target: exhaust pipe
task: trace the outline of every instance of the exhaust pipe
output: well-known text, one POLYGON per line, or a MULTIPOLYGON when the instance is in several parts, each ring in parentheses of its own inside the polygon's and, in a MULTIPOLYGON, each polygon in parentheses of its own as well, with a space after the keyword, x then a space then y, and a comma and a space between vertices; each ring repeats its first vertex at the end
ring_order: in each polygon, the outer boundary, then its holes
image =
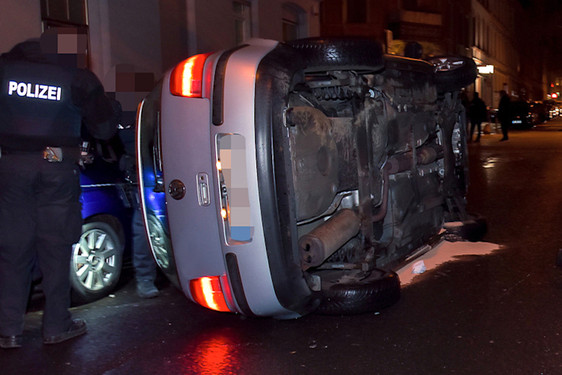
POLYGON ((324 223, 301 237, 298 242, 301 256, 301 263, 305 269, 318 266, 322 263, 336 251, 359 232, 361 221, 357 214, 352 209, 342 209, 324 223))

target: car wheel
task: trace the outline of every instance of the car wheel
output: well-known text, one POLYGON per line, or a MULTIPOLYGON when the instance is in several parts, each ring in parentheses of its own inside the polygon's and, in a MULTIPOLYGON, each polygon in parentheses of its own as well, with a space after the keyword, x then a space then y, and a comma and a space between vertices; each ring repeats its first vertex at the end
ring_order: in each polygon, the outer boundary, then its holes
POLYGON ((170 254, 167 252, 171 245, 170 244, 169 237, 166 232, 160 220, 153 215, 148 215, 147 222, 149 230, 150 236, 150 240, 153 253, 155 259, 160 268, 165 271, 170 268, 170 254))
POLYGON ((315 313, 330 315, 339 315, 358 314, 377 311, 390 306, 397 302, 400 297, 400 283, 398 275, 394 272, 377 269, 366 272, 358 270, 349 270, 343 271, 339 270, 321 271, 319 274, 322 280, 321 292, 322 298, 320 305, 315 313))
POLYGON ((86 223, 82 227, 82 233, 78 242, 73 247, 70 276, 72 291, 72 300, 76 303, 88 303, 108 295, 115 287, 120 277, 123 259, 123 244, 113 227, 105 222, 98 221, 86 223))
POLYGON ((382 47, 380 43, 368 39, 352 38, 309 38, 292 41, 289 45, 298 50, 308 67, 313 65, 315 70, 332 70, 338 67, 345 66, 345 70, 378 70, 384 67, 382 47))
POLYGON ((436 57, 429 60, 429 62, 433 64, 435 71, 434 79, 439 92, 443 92, 456 91, 474 82, 477 75, 477 70, 476 65, 471 58, 461 56, 455 57, 436 57))

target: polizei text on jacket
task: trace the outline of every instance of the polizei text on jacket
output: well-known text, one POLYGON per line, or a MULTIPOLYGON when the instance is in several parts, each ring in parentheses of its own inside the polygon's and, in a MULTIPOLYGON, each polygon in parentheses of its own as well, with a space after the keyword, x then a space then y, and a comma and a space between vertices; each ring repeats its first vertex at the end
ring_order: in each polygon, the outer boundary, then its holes
POLYGON ((19 82, 13 81, 8 81, 8 95, 11 96, 16 95, 20 97, 23 97, 56 101, 61 101, 61 87, 34 83, 19 82))

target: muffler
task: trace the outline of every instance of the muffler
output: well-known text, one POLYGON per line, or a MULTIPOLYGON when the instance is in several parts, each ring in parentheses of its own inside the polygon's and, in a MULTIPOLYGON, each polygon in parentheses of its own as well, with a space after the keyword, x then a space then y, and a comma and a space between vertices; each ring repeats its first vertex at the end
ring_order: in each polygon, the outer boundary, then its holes
POLYGON ((318 266, 322 263, 336 251, 359 232, 361 221, 358 215, 352 209, 342 209, 325 222, 300 238, 298 242, 301 256, 301 261, 304 269, 318 266))

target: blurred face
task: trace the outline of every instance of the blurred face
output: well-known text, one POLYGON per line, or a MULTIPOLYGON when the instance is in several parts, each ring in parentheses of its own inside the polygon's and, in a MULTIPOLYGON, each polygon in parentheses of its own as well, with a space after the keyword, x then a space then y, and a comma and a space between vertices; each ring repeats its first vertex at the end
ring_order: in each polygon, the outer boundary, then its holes
POLYGON ((79 32, 77 28, 53 28, 45 31, 41 37, 41 46, 43 53, 55 58, 62 65, 70 67, 83 68, 87 68, 87 56, 88 44, 87 35, 79 32))

